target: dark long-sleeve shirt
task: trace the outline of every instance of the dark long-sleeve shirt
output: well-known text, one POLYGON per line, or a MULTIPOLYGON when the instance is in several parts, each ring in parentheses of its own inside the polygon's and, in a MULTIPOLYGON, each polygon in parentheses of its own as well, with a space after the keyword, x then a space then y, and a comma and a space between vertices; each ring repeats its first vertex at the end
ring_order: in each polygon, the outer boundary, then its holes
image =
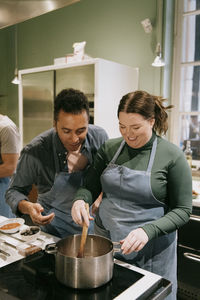
MULTIPOLYGON (((151 173, 151 186, 153 194, 156 199, 164 203, 168 206, 169 210, 162 218, 145 225, 142 227, 146 232, 150 240, 151 239, 164 234, 169 233, 177 229, 186 223, 189 219, 192 206, 192 180, 191 171, 182 151, 178 147, 162 138, 158 136, 158 141, 155 158, 151 173)), ((108 140, 99 150, 93 164, 89 169, 86 176, 84 186, 78 190, 75 199, 82 199, 91 204, 95 200, 101 189, 100 177, 103 171, 111 160, 119 147, 122 140, 122 138, 108 140)), ((148 163, 154 139, 156 135, 154 133, 148 143, 139 149, 133 149, 126 144, 122 150, 115 163, 119 165, 123 165, 131 169, 140 170, 147 170, 148 163)))
MULTIPOLYGON (((53 185, 56 173, 63 171, 68 172, 67 160, 66 159, 67 152, 54 128, 52 128, 33 139, 27 146, 25 146, 21 153, 16 172, 12 179, 8 190, 6 196, 7 203, 11 206, 13 212, 16 214, 19 213, 17 209, 19 201, 24 200, 28 200, 28 195, 34 183, 37 187, 38 193, 41 194, 49 191, 53 185)), ((89 125, 88 132, 85 140, 81 148, 81 153, 87 157, 90 165, 92 162, 95 154, 99 148, 108 138, 107 134, 104 129, 94 125, 89 125)))

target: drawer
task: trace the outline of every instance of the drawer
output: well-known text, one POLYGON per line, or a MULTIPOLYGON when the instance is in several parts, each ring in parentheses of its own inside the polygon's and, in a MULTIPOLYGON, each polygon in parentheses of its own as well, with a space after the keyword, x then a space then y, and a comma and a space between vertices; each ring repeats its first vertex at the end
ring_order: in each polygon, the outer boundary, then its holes
POLYGON ((191 249, 191 248, 178 245, 178 262, 177 267, 178 267, 177 271, 178 279, 178 296, 182 297, 184 299, 196 300, 200 300, 200 251, 196 251, 191 249))
POLYGON ((200 216, 200 206, 193 206, 192 209, 192 214, 198 216, 200 216))

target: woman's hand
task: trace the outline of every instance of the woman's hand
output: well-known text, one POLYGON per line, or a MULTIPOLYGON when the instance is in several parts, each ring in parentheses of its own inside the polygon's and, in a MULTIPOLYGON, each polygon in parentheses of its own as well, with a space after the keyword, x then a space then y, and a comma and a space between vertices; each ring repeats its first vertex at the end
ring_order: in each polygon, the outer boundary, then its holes
POLYGON ((89 220, 94 220, 92 219, 94 218, 89 215, 88 217, 88 213, 85 206, 85 201, 83 200, 76 200, 73 205, 71 210, 71 214, 73 219, 75 223, 81 225, 79 226, 83 226, 84 221, 87 227, 88 225, 89 227, 89 220))
POLYGON ((145 246, 149 239, 145 231, 141 228, 138 228, 130 232, 126 238, 120 241, 121 245, 122 254, 129 254, 134 251, 134 252, 138 252, 139 251, 145 246))

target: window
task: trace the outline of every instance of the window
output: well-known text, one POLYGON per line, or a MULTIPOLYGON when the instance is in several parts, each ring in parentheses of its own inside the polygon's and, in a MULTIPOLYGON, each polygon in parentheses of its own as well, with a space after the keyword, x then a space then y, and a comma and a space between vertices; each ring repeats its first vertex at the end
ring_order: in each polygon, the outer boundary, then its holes
POLYGON ((171 128, 178 128, 178 130, 173 130, 170 134, 170 139, 184 150, 187 140, 190 140, 193 153, 193 160, 197 160, 200 161, 200 0, 177 0, 176 5, 175 35, 174 46, 174 64, 173 75, 172 98, 172 103, 175 107, 172 116, 171 128))

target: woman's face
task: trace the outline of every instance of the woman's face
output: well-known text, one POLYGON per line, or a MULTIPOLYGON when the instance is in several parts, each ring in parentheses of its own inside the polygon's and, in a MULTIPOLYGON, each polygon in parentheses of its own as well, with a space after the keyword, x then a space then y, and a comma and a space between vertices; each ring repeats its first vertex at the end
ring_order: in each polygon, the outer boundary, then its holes
POLYGON ((141 115, 137 113, 130 113, 120 112, 119 115, 119 128, 122 135, 124 139, 129 146, 133 148, 139 148, 145 145, 150 139, 152 135, 152 129, 155 121, 154 118, 147 120, 141 115))

